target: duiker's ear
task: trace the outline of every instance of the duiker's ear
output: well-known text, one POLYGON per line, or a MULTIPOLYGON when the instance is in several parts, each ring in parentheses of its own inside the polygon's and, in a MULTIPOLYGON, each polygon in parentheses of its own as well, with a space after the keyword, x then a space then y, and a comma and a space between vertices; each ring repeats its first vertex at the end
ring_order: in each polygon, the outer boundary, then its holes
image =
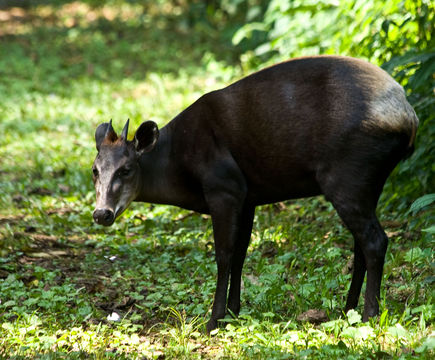
POLYGON ((152 150, 157 142, 159 135, 159 131, 156 123, 152 121, 146 121, 141 124, 137 130, 134 137, 134 144, 136 151, 140 154, 144 152, 148 152, 152 150))
POLYGON ((112 126, 112 121, 111 119, 109 123, 103 123, 98 126, 95 133, 95 138, 97 151, 101 150, 100 149, 101 144, 106 137, 110 137, 111 141, 112 141, 116 140, 117 136, 112 126))

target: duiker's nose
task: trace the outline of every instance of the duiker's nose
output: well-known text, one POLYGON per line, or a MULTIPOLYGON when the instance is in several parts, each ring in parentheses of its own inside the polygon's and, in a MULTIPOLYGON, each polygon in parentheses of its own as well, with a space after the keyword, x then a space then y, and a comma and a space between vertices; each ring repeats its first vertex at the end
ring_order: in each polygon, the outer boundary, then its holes
POLYGON ((109 209, 96 209, 93 214, 94 221, 98 224, 106 226, 108 226, 112 225, 115 219, 115 216, 113 211, 109 209))

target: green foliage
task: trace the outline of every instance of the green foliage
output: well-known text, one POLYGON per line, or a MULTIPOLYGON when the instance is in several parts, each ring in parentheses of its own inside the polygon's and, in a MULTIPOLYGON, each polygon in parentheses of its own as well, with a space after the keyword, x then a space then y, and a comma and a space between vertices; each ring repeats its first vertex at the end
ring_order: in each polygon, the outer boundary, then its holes
POLYGON ((23 1, 23 7, 1 9, 0 55, 0 79, 0 295, 0 358, 81 359, 235 358, 239 359, 290 358, 434 358, 433 318, 433 219, 432 194, 416 201, 409 212, 408 198, 431 192, 433 177, 433 84, 426 79, 433 70, 432 33, 433 5, 427 1, 384 2, 316 2, 243 0, 185 1, 88 0, 77 2, 50 0, 41 2, 23 1), (380 317, 361 324, 362 303, 356 310, 341 314, 350 280, 351 237, 329 204, 321 198, 294 201, 259 208, 243 276, 242 315, 236 319, 228 316, 210 338, 204 334, 204 325, 211 311, 216 274, 210 218, 171 207, 134 204, 112 228, 104 229, 92 223, 94 199, 90 168, 95 154, 93 135, 97 124, 112 118, 118 131, 128 117, 134 130, 144 119, 153 118, 162 125, 205 92, 225 85, 252 68, 295 55, 329 51, 357 55, 382 64, 405 85, 422 123, 413 157, 400 165, 393 182, 386 186, 380 217, 391 240, 386 262, 380 317), (322 309, 328 321, 318 325, 304 313, 322 309), (339 14, 335 25, 332 14, 339 14))
POLYGON ((426 210, 427 209, 432 215, 427 216, 427 221, 425 222, 431 225, 427 228, 421 230, 430 234, 435 234, 435 215, 433 210, 434 206, 433 204, 435 201, 435 194, 427 194, 415 200, 412 204, 409 211, 415 214, 420 211, 422 210, 426 210), (428 207, 431 206, 430 208, 428 207))
POLYGON ((414 212, 414 213, 419 211, 423 209, 431 204, 435 202, 435 194, 428 194, 421 197, 414 201, 414 202, 411 206, 410 211, 414 212))

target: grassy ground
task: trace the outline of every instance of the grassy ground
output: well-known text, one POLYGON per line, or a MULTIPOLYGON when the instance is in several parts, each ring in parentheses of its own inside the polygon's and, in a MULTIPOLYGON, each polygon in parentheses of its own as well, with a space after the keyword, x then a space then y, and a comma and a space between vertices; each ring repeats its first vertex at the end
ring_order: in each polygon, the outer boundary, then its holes
MULTIPOLYGON (((133 5, 96 9, 74 2, 59 8, 48 6, 0 11, 0 259, 0 358, 82 359, 87 358, 247 358, 432 358, 435 345, 433 322, 433 239, 429 233, 418 231, 422 215, 387 212, 381 203, 380 217, 391 239, 386 261, 380 317, 361 324, 359 312, 341 313, 350 280, 352 239, 329 204, 321 198, 287 202, 258 209, 243 278, 242 311, 238 320, 226 319, 212 337, 204 335, 204 326, 211 309, 216 276, 211 224, 207 217, 170 207, 134 204, 112 228, 104 229, 92 223, 94 196, 90 169, 95 153, 93 136, 96 125, 111 118, 119 131, 128 117, 132 120, 132 129, 150 117, 162 125, 203 93, 221 86, 242 75, 236 67, 217 61, 225 47, 204 42, 189 31, 185 24, 151 9, 145 13, 133 5)), ((384 194, 384 203, 395 194, 384 194)))

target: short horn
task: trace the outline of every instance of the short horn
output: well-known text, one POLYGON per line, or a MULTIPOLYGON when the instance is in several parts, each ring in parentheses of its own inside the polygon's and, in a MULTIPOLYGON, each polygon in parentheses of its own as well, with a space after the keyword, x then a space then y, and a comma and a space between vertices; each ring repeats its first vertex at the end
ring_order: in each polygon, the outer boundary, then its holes
POLYGON ((107 127, 106 133, 105 135, 106 137, 110 134, 108 133, 114 132, 114 130, 112 126, 112 119, 110 119, 109 124, 107 127))
POLYGON ((117 135, 112 126, 112 119, 111 119, 107 127, 106 133, 105 134, 105 138, 112 142, 116 141, 117 139, 117 135))
POLYGON ((121 135, 121 139, 125 141, 127 140, 128 132, 129 123, 129 119, 128 119, 122 131, 121 135))

